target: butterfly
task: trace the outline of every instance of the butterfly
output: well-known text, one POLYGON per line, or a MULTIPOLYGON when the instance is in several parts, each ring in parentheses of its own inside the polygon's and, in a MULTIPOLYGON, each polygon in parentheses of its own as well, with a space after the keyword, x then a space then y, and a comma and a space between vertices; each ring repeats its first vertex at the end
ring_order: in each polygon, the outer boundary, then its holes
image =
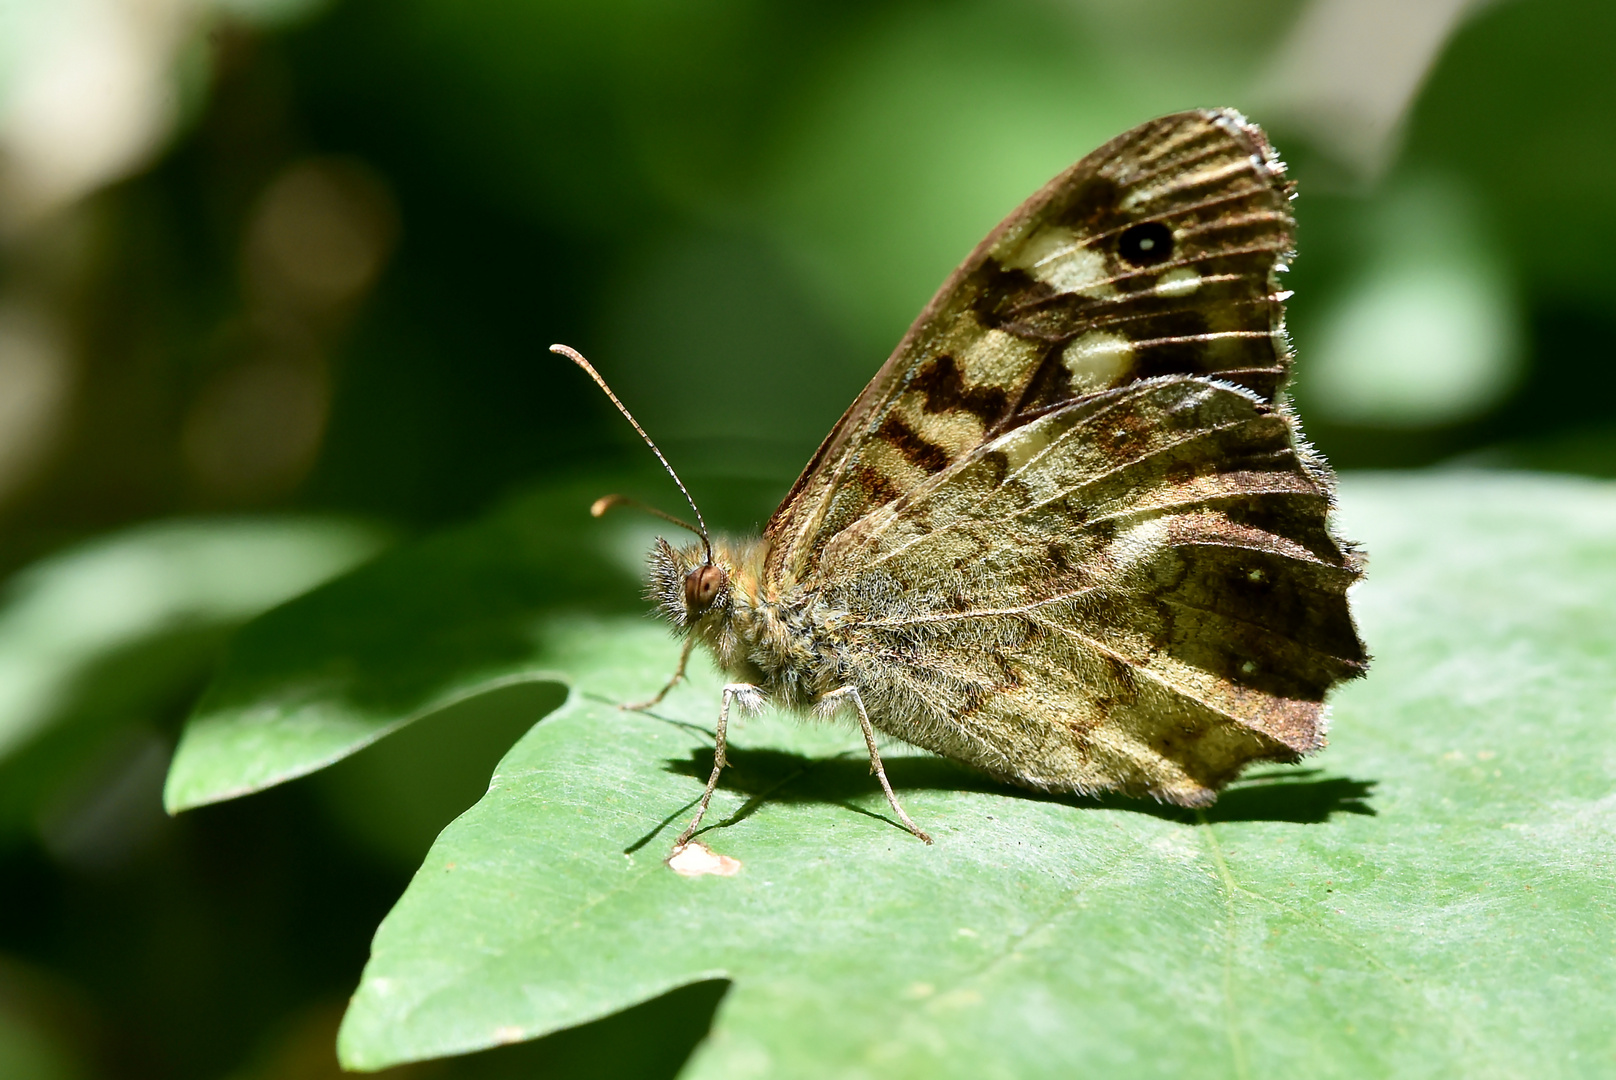
MULTIPOLYGON (((671 688, 698 642, 725 672, 713 770, 677 854, 697 831, 724 767, 729 713, 764 703, 856 717, 887 801, 909 831, 931 843, 894 794, 877 751, 877 731, 1036 791, 1142 795, 1186 807, 1204 807, 1252 761, 1293 761, 1324 746, 1326 693, 1368 667, 1346 594, 1364 570, 1361 552, 1332 533, 1333 472, 1305 440, 1282 391, 1292 359, 1278 279, 1293 251, 1292 183, 1261 130, 1232 109, 1166 115, 1119 136, 1052 180, 998 225, 956 269, 819 448, 757 539, 715 542, 696 511, 698 541, 678 548, 660 537, 650 555, 650 595, 686 642, 671 688)), ((586 369, 663 458, 583 356, 556 345, 586 369)))

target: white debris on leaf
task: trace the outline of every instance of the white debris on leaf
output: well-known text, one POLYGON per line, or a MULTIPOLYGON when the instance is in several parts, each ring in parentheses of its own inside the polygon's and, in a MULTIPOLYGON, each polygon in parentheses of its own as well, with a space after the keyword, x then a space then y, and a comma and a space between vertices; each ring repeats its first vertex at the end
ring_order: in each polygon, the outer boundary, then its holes
POLYGON ((740 861, 728 856, 715 854, 712 850, 700 842, 692 841, 674 849, 666 861, 668 866, 681 876, 694 877, 711 874, 722 876, 733 876, 742 868, 740 861))

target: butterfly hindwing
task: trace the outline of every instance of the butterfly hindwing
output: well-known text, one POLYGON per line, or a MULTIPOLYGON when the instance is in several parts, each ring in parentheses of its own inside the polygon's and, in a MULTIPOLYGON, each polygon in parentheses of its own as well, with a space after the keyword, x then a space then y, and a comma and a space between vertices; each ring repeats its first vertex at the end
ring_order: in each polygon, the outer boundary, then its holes
POLYGON ((1126 789, 1199 805, 1252 758, 1289 758, 1321 746, 1323 695, 1334 683, 1360 673, 1364 660, 1344 597, 1358 570, 1324 529, 1329 494, 1302 467, 1287 418, 1249 392, 1196 377, 1167 377, 1139 383, 1051 413, 989 441, 961 464, 845 529, 825 550, 817 587, 826 606, 844 612, 845 652, 878 713, 906 717, 905 739, 1033 787, 1066 790, 1126 789))

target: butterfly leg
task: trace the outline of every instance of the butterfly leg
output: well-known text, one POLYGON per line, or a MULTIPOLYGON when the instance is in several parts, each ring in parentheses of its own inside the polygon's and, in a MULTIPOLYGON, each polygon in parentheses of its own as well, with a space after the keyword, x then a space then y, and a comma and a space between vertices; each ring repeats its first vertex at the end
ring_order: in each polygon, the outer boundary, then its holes
POLYGON ((738 701, 743 709, 758 710, 762 704, 761 692, 753 684, 734 683, 725 685, 722 692, 722 703, 715 735, 714 765, 694 818, 690 824, 673 843, 675 853, 689 841, 699 826, 706 812, 723 768, 727 765, 726 750, 727 721, 732 701, 738 701))
POLYGON ((900 804, 888 780, 876 745, 875 734, 857 687, 849 685, 824 695, 817 704, 817 708, 827 713, 834 710, 836 702, 843 698, 850 698, 856 709, 869 753, 871 770, 878 779, 892 809, 912 833, 929 845, 933 843, 933 839, 916 825, 900 804))
POLYGON ((644 701, 619 705, 619 709, 625 711, 640 711, 654 707, 661 702, 674 686, 684 679, 687 663, 696 639, 692 636, 685 640, 676 671, 663 688, 652 697, 644 701))

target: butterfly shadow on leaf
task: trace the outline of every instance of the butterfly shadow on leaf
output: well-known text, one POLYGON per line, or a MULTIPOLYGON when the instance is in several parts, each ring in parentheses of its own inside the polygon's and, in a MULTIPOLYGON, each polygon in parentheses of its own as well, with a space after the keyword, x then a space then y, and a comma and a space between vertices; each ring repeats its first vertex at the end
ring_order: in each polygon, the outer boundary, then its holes
POLYGON ((1221 793, 1216 804, 1199 813, 1175 807, 1157 807, 1160 816, 1198 822, 1279 821, 1300 824, 1325 824, 1336 814, 1376 816, 1377 812, 1370 801, 1379 781, 1327 775, 1323 769, 1289 769, 1255 773, 1236 782, 1221 793))
MULTIPOLYGON (((1285 769, 1258 773, 1229 785, 1212 807, 1197 811, 1140 798, 1042 793, 1011 786, 944 758, 929 756, 886 756, 884 767, 901 799, 905 791, 936 790, 983 793, 1042 802, 1056 802, 1079 809, 1136 812, 1186 824, 1256 821, 1325 824, 1338 814, 1375 816, 1370 800, 1377 781, 1330 776, 1320 769, 1285 769)), ((821 802, 904 829, 888 815, 858 805, 880 791, 862 753, 819 758, 773 749, 743 749, 731 745, 719 789, 748 796, 743 806, 702 829, 701 833, 739 823, 769 802, 821 802)), ((704 782, 713 768, 712 750, 696 749, 687 758, 667 760, 666 771, 704 782)), ((694 811, 694 798, 624 850, 629 854, 645 846, 671 825, 675 828, 694 811)))

